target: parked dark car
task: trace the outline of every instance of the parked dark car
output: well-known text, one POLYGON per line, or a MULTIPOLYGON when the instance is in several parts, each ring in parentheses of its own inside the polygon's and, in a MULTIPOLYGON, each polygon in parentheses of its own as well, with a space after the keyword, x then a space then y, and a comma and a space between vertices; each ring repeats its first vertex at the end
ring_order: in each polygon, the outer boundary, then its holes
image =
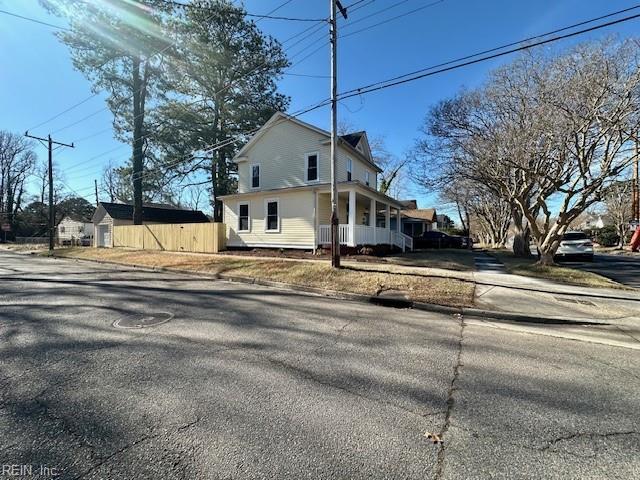
POLYGON ((425 248, 457 248, 462 249, 471 248, 473 244, 473 240, 469 237, 463 236, 452 236, 440 231, 426 231, 420 236, 414 238, 414 248, 418 249, 425 248))
POLYGON ((453 246, 454 242, 453 238, 445 233, 437 231, 426 231, 420 236, 414 238, 414 248, 450 248, 453 246))
POLYGON ((450 236, 450 248, 470 249, 473 245, 473 239, 469 237, 465 236, 450 236))

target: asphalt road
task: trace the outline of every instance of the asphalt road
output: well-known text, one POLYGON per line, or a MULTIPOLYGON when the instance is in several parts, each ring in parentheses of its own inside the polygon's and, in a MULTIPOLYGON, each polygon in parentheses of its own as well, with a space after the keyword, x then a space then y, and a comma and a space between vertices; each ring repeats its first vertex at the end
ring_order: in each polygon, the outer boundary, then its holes
POLYGON ((628 286, 640 288, 640 257, 636 256, 614 255, 596 253, 593 262, 565 262, 574 268, 578 268, 596 273, 628 286))
POLYGON ((634 350, 481 326, 473 319, 332 300, 273 289, 72 262, 0 253, 0 478, 54 478, 36 475, 41 466, 55 469, 57 479, 327 479, 640 478, 640 355, 634 350), (143 329, 116 329, 114 325, 173 316, 165 324, 143 329), (34 475, 10 476, 8 467, 29 468, 34 475), (440 433, 444 444, 432 444, 424 432, 440 433))

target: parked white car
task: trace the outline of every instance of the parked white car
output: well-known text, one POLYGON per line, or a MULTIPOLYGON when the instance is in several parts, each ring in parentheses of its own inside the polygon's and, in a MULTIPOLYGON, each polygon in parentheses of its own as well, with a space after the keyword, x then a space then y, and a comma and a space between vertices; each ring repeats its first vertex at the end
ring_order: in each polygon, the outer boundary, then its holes
POLYGON ((556 253, 556 258, 573 259, 580 259, 588 261, 593 261, 594 252, 593 248, 593 244, 590 238, 582 232, 568 232, 564 234, 556 253))

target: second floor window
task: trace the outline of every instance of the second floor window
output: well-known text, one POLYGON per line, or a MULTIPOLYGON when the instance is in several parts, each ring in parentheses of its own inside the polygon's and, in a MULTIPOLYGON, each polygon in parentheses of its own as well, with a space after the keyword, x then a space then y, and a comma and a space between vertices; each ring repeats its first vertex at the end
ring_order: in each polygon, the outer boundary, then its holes
POLYGON ((347 160, 347 181, 351 181, 352 179, 352 160, 353 159, 349 158, 347 160))
POLYGON ((365 182, 367 186, 370 186, 370 173, 371 172, 367 171, 365 173, 365 182))
POLYGON ((260 186, 260 165, 252 165, 251 168, 251 184, 252 188, 259 188, 260 186))
POLYGON ((318 154, 308 154, 306 158, 307 160, 307 169, 306 171, 307 181, 318 181, 318 154))

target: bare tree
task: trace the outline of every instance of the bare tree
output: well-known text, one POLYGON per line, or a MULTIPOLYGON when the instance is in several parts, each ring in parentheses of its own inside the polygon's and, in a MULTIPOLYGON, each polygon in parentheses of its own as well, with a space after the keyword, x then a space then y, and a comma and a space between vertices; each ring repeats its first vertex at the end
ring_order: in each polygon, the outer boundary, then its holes
POLYGON ((619 237, 619 248, 623 247, 625 243, 625 238, 629 231, 629 222, 632 217, 632 183, 630 179, 626 179, 614 183, 608 188, 604 196, 604 201, 607 215, 615 226, 619 237))
POLYGON ((575 218, 603 198, 604 193, 634 159, 628 153, 640 123, 640 64, 636 42, 607 40, 578 46, 555 58, 540 50, 522 56, 513 63, 494 72, 484 88, 464 93, 435 107, 428 117, 424 130, 429 136, 418 145, 424 155, 437 165, 446 179, 454 175, 476 181, 508 202, 517 213, 524 219, 541 254, 540 263, 549 266, 564 233, 575 218))
POLYGON ((20 210, 25 190, 25 181, 32 171, 36 160, 36 155, 33 149, 33 143, 21 136, 7 131, 0 131, 0 215, 7 223, 15 224, 15 215, 20 210))

